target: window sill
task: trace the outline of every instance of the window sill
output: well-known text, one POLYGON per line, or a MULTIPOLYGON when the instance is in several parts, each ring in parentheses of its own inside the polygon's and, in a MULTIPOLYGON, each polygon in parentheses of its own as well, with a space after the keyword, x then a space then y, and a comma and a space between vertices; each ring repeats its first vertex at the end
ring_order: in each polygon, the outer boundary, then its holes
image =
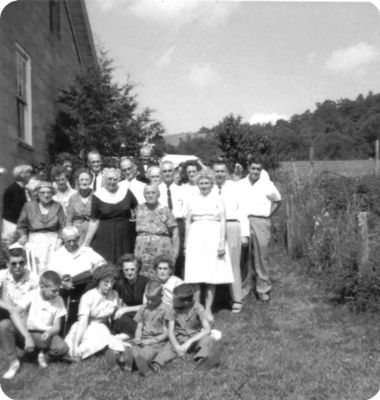
POLYGON ((33 146, 27 143, 21 139, 18 139, 18 145, 23 148, 30 151, 34 151, 33 146))

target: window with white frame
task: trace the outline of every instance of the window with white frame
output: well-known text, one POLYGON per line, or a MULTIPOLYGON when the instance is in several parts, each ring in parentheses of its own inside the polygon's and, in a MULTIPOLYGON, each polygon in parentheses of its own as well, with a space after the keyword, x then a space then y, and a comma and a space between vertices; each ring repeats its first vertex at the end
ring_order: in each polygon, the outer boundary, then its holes
POLYGON ((29 145, 32 145, 32 117, 31 110, 32 112, 31 95, 31 61, 29 55, 18 45, 16 45, 16 87, 17 121, 17 130, 19 139, 29 145))

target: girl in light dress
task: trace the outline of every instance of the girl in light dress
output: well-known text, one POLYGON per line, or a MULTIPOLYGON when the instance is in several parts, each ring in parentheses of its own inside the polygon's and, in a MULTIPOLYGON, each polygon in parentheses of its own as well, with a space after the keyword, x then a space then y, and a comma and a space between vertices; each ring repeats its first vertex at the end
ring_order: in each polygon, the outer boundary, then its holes
POLYGON ((128 337, 122 334, 118 335, 113 335, 109 328, 114 315, 116 311, 120 306, 121 301, 116 291, 112 289, 117 275, 114 266, 106 264, 96 269, 93 273, 93 278, 96 283, 96 287, 86 292, 81 298, 79 306, 78 321, 71 328, 65 340, 69 347, 69 353, 74 360, 85 359, 107 348, 121 353, 128 345, 126 341, 128 337))

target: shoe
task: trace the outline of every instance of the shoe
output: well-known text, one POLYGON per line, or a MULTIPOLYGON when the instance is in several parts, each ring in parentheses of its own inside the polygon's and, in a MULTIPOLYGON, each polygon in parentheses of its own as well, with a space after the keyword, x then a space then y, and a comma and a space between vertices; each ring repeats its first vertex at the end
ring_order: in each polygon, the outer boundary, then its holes
POLYGON ((21 366, 20 361, 18 360, 14 360, 10 365, 7 371, 3 374, 2 378, 8 380, 9 380, 13 379, 19 370, 21 366))
POLYGON ((242 303, 240 302, 234 302, 232 306, 232 313, 240 313, 242 309, 242 303))
POLYGON ((219 354, 215 352, 210 356, 205 359, 204 360, 199 366, 200 369, 207 371, 211 369, 220 365, 220 356, 219 354))
POLYGON ((140 375, 145 376, 147 375, 150 370, 148 363, 140 353, 141 352, 137 351, 134 357, 135 362, 140 375))
POLYGON ((37 362, 38 360, 38 365, 42 368, 46 368, 48 366, 45 355, 43 351, 41 351, 38 353, 37 362))
POLYGON ((261 301, 266 302, 270 300, 270 298, 269 294, 265 293, 259 293, 258 296, 261 301))
POLYGON ((124 369, 130 372, 132 372, 133 360, 133 353, 131 347, 129 347, 121 354, 119 356, 117 360, 118 363, 121 369, 124 370, 124 369))
POLYGON ((161 370, 162 369, 160 365, 156 362, 152 362, 150 365, 150 367, 154 373, 159 373, 161 370))

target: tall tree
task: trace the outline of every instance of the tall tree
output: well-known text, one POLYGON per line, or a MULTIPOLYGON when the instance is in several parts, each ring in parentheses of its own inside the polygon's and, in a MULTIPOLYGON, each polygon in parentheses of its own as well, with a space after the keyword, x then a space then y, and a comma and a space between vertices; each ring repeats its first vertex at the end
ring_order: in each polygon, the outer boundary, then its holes
POLYGON ((49 137, 49 154, 53 159, 57 152, 67 151, 77 155, 97 147, 105 156, 137 155, 141 144, 145 142, 158 144, 154 152, 163 153, 163 137, 164 129, 161 123, 152 119, 152 110, 148 108, 139 111, 139 107, 132 83, 128 82, 122 85, 113 82, 113 71, 112 60, 109 59, 104 51, 100 51, 99 58, 99 68, 85 71, 79 73, 70 87, 61 91, 58 100, 58 111, 55 121, 52 126, 49 137))

